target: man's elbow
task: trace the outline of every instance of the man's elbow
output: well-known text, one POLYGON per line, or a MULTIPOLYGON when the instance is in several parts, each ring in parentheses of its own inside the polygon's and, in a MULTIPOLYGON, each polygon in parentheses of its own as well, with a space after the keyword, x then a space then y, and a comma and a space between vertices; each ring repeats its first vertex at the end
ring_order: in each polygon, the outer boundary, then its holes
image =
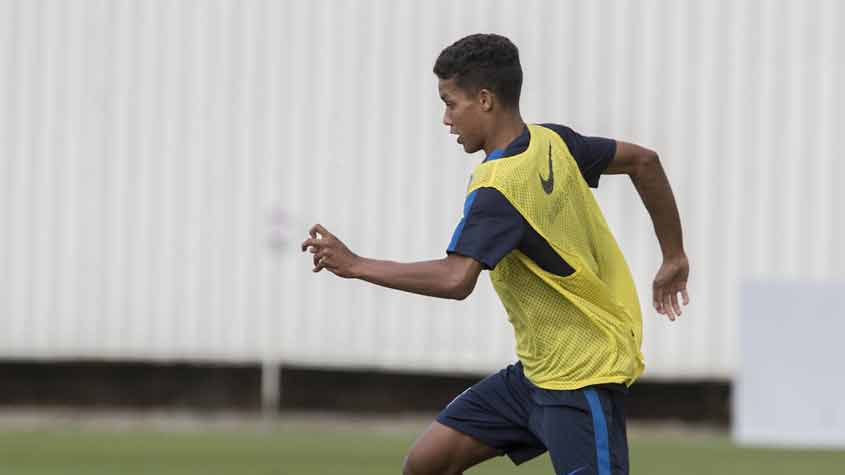
POLYGON ((448 298, 461 301, 466 299, 472 292, 474 290, 473 287, 465 285, 453 285, 449 290, 448 298))
POLYGON ((443 287, 443 296, 450 299, 459 300, 464 300, 472 293, 476 284, 481 268, 481 264, 468 257, 451 255, 444 260, 445 271, 441 276, 441 284, 443 287))
POLYGON ((448 298, 456 300, 465 300, 473 291, 476 283, 474 279, 470 279, 462 276, 463 277, 453 280, 448 289, 448 298))
POLYGON ((660 160, 658 154, 654 151, 647 149, 645 149, 638 157, 634 175, 635 177, 646 176, 650 174, 655 170, 660 168, 660 160))

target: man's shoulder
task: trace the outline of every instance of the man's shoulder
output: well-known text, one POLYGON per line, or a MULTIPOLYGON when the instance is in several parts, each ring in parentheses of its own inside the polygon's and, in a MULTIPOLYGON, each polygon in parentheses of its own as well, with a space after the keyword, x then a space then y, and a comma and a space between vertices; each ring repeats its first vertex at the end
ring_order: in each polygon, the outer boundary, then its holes
MULTIPOLYGON (((531 127, 526 127, 526 130, 509 144, 503 152, 495 158, 505 158, 520 154, 527 150, 531 139, 528 130, 531 127)), ((571 139, 576 133, 570 128, 564 125, 553 123, 538 123, 533 125, 554 131, 570 148, 571 139)), ((486 163, 494 160, 485 160, 486 163)))
POLYGON ((578 134, 573 129, 568 126, 556 123, 541 123, 540 126, 546 129, 551 130, 557 134, 564 142, 568 143, 578 134))

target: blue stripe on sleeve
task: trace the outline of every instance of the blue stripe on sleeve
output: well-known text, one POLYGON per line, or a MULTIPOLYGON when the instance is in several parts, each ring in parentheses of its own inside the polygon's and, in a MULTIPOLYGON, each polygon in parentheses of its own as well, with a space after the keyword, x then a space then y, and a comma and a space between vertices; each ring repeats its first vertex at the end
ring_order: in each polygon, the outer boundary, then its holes
POLYGON ((449 245, 446 252, 451 252, 455 250, 459 239, 464 227, 466 219, 471 209, 472 203, 473 203, 478 192, 478 190, 476 189, 468 195, 465 201, 463 215, 463 217, 458 224, 454 232, 449 245))
POLYGON ((610 466, 610 457, 609 450, 608 431, 604 414, 599 398, 594 389, 588 387, 584 392, 589 405, 593 421, 595 441, 597 453, 598 475, 611 475, 610 466))

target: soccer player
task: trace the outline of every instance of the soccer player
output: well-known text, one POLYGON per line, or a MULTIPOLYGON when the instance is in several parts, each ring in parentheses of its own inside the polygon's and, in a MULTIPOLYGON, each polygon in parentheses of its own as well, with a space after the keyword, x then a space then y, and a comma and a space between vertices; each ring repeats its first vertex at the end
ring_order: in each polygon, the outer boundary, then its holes
POLYGON ((628 174, 651 217, 664 260, 653 282, 653 306, 674 321, 689 300, 686 289, 689 267, 683 246, 680 220, 670 185, 655 152, 633 144, 603 138, 583 136, 568 127, 555 124, 525 125, 518 106, 523 76, 516 46, 500 35, 477 34, 463 38, 442 51, 433 68, 445 109, 443 122, 468 154, 483 150, 487 156, 471 175, 463 214, 443 259, 411 263, 380 261, 357 256, 323 226, 316 224, 301 249, 313 253, 314 273, 326 269, 340 277, 361 279, 382 286, 440 298, 465 299, 473 290, 480 272, 486 269, 514 327, 518 362, 477 383, 453 400, 414 444, 405 460, 404 474, 457 474, 489 458, 506 454, 516 465, 548 451, 557 475, 628 474, 628 460, 624 404, 627 389, 643 371, 641 310, 630 271, 589 187, 597 187, 602 174, 628 174))

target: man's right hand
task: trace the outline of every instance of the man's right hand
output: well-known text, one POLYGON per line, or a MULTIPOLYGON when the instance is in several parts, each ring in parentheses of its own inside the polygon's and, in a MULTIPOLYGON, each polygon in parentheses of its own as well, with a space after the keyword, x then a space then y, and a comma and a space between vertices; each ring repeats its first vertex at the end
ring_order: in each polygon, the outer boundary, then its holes
POLYGON ((664 260, 653 282, 653 304, 657 312, 668 316, 671 321, 675 320, 682 312, 678 297, 679 292, 682 297, 683 305, 689 305, 689 297, 687 291, 687 282, 689 274, 689 263, 685 254, 677 257, 664 260))

